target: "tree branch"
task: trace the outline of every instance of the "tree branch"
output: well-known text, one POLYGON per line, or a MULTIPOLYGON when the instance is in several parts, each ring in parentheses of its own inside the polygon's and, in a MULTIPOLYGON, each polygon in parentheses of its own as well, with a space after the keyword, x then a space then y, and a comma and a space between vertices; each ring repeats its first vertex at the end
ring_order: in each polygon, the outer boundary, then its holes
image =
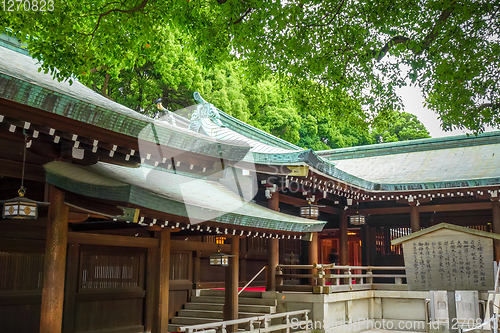
POLYGON ((106 73, 105 78, 105 80, 101 90, 101 95, 108 97, 107 93, 108 83, 109 83, 110 75, 109 73, 106 73))
POLYGON ((242 22, 245 17, 252 12, 254 8, 249 8, 240 18, 233 22, 231 23, 234 25, 239 23, 242 22))
MULTIPOLYGON (((142 0, 142 2, 136 6, 130 9, 125 10, 116 8, 112 9, 100 14, 98 18, 97 23, 92 32, 90 35, 93 37, 98 28, 100 24, 102 18, 114 12, 127 13, 132 13, 138 11, 142 9, 147 5, 148 1, 149 0, 142 0)), ((93 38, 92 38, 90 42, 89 43, 91 42, 93 38)))
POLYGON ((377 57, 377 61, 381 61, 387 53, 388 52, 390 48, 397 44, 407 43, 410 39, 406 37, 397 35, 399 36, 397 36, 393 37, 390 41, 385 44, 383 48, 379 51, 378 56, 376 51, 373 51, 373 55, 377 57))
POLYGON ((487 108, 491 108, 493 110, 498 110, 500 107, 500 103, 484 103, 478 107, 478 111, 481 111, 487 108))
MULTIPOLYGON (((451 6, 442 12, 431 30, 424 38, 421 49, 417 51, 413 50, 412 51, 417 54, 421 54, 425 49, 433 43, 438 36, 443 26, 451 15, 455 8, 454 1, 451 6)), ((406 37, 402 36, 395 36, 388 42, 384 46, 377 55, 376 51, 373 52, 373 57, 377 56, 377 61, 381 61, 387 53, 394 45, 403 43, 407 43, 410 39, 406 37)))
POLYGON ((427 34, 422 43, 422 49, 418 52, 416 53, 421 53, 426 48, 437 38, 441 29, 451 15, 455 8, 454 3, 454 1, 451 6, 442 12, 435 24, 429 33, 430 34, 427 34))
POLYGON ((327 26, 331 25, 331 24, 337 16, 339 16, 341 10, 345 2, 345 0, 341 0, 343 1, 340 3, 338 8, 335 14, 334 15, 327 23, 323 24, 314 24, 304 25, 304 27, 320 27, 327 26))

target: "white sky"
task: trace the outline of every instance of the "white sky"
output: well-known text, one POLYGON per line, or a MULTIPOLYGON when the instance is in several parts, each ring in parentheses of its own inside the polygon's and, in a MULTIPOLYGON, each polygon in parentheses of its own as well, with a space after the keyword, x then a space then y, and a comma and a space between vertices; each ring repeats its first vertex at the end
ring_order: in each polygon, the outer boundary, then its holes
POLYGON ((424 99, 421 90, 417 87, 406 86, 396 90, 397 94, 401 96, 404 106, 406 112, 416 115, 418 118, 425 126, 433 138, 465 134, 465 131, 457 130, 446 132, 441 129, 441 124, 437 114, 435 112, 428 109, 423 106, 424 99))
MULTIPOLYGON (((424 99, 422 95, 421 90, 417 87, 406 86, 402 88, 397 89, 397 94, 401 96, 405 109, 404 111, 416 115, 421 122, 425 125, 431 136, 434 138, 466 134, 466 131, 456 130, 446 132, 441 129, 441 123, 436 113, 428 109, 423 106, 424 99)), ((486 128, 486 131, 493 131, 496 129, 490 128, 486 128)))

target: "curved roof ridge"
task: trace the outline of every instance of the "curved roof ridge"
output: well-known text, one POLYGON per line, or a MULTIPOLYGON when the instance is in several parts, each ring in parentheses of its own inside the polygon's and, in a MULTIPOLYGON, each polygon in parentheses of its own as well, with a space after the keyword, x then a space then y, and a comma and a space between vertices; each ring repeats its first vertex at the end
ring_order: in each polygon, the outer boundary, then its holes
POLYGON ((273 146, 278 148, 290 150, 304 150, 304 149, 264 131, 246 123, 224 112, 217 108, 221 117, 222 123, 228 128, 244 136, 253 140, 258 141, 267 145, 273 146))
POLYGON ((374 156, 387 155, 425 151, 454 148, 493 144, 498 144, 500 141, 500 131, 484 132, 476 136, 466 135, 468 134, 447 137, 422 139, 384 143, 370 145, 333 149, 329 150, 315 151, 318 155, 328 159, 335 160, 374 156))

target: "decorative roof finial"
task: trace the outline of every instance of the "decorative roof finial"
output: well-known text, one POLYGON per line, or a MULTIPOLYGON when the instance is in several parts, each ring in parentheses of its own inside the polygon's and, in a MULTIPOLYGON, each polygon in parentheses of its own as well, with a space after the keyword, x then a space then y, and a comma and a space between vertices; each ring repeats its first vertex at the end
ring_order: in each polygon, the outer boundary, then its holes
POLYGON ((165 120, 172 125, 176 126, 176 121, 174 117, 172 112, 163 107, 162 103, 162 99, 160 96, 155 102, 156 105, 158 110, 159 110, 160 120, 165 120), (168 117, 163 117, 166 116, 168 117))
POLYGON ((194 111, 191 116, 191 121, 189 129, 199 132, 207 134, 212 132, 214 128, 221 127, 225 127, 220 120, 220 115, 217 109, 213 104, 209 103, 202 98, 199 92, 194 92, 194 99, 199 103, 194 111))

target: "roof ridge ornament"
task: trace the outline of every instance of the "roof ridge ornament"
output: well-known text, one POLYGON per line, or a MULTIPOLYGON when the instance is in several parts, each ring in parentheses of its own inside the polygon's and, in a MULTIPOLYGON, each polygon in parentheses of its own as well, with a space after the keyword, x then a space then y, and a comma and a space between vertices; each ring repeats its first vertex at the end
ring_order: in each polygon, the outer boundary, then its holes
POLYGON ((209 103, 202 98, 199 92, 194 92, 194 99, 199 103, 196 107, 191 116, 189 128, 191 130, 211 136, 213 130, 218 128, 225 127, 222 123, 220 119, 220 115, 217 109, 213 104, 209 103))
POLYGON ((162 99, 161 97, 155 101, 156 106, 157 104, 157 109, 160 111, 159 114, 160 117, 159 120, 165 120, 170 124, 174 126, 176 126, 176 121, 173 115, 173 112, 172 112, 167 109, 163 107, 162 103, 162 99))

